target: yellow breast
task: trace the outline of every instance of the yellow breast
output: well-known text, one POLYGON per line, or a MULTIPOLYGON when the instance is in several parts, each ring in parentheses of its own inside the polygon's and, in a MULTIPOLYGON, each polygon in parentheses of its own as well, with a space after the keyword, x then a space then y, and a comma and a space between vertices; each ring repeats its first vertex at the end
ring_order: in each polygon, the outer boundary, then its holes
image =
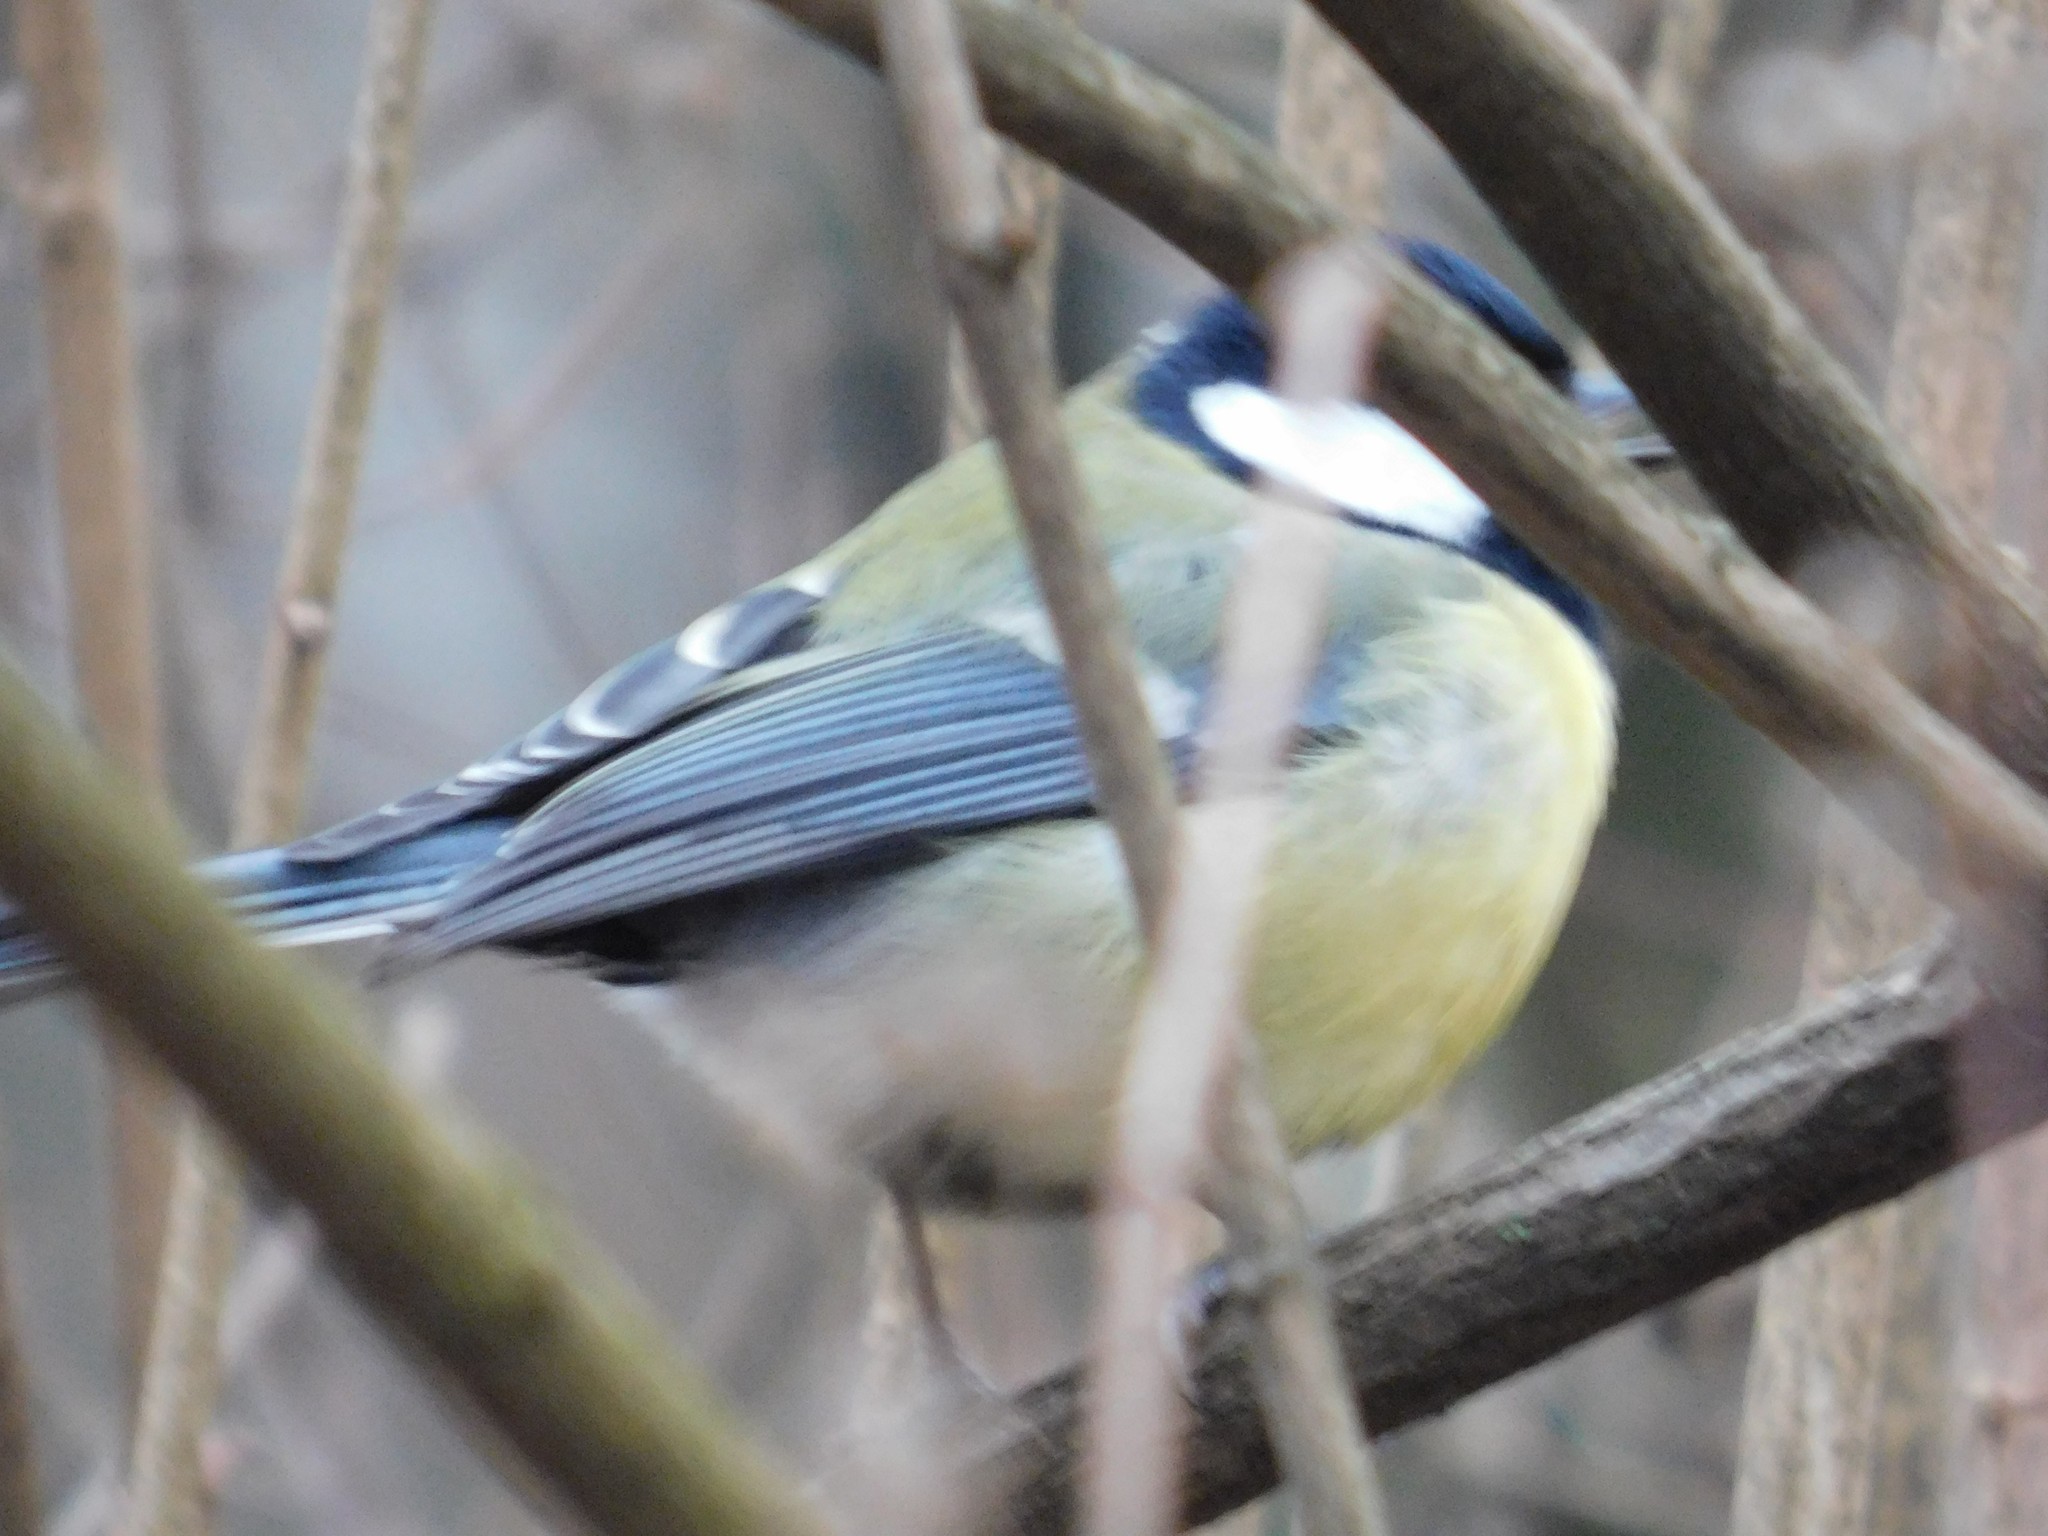
POLYGON ((1496 1034, 1514 1012, 1554 942, 1606 799, 1614 753, 1612 682, 1589 646, 1548 604, 1489 574, 1486 601, 1434 601, 1421 624, 1381 639, 1346 704, 1357 735, 1297 772, 1267 885, 1249 1001, 1280 1120, 1297 1150, 1367 1138, 1438 1089, 1496 1034))

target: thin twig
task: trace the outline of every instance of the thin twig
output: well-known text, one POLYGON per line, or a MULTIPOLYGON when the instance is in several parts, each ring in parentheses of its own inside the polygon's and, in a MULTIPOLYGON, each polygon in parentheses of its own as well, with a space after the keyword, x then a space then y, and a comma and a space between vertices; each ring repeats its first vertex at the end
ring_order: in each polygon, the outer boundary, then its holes
POLYGON ((431 1375, 494 1425, 562 1499, 609 1536, 823 1536, 826 1520, 793 1478, 747 1439, 715 1387, 674 1351, 661 1324, 608 1264, 526 1193, 525 1181, 471 1129, 457 1142, 404 1093, 368 1047, 363 1024, 336 984, 254 941, 190 877, 177 839, 74 744, 13 668, 0 666, 0 885, 68 962, 282 1190, 313 1214, 338 1269, 366 1304, 437 1367, 431 1375))
POLYGON ((252 837, 281 836, 297 821, 342 560, 349 532, 411 171, 413 134, 432 0, 381 0, 374 12, 365 79, 351 141, 349 187, 345 198, 336 279, 308 440, 303 448, 278 591, 286 594, 267 643, 259 692, 263 714, 252 735, 236 823, 252 837))
MULTIPOLYGON (((297 824, 340 572, 358 481, 405 208, 433 0, 381 0, 372 10, 369 41, 352 134, 335 285, 264 663, 254 729, 243 766, 231 838, 237 847, 259 846, 288 837, 297 824)), ((219 1395, 221 1311, 241 1232, 241 1168, 232 1151, 198 1113, 187 1113, 180 1130, 160 1286, 135 1434, 129 1525, 138 1536, 197 1536, 211 1525, 200 1450, 219 1395)))
POLYGON ((1726 0, 1659 0, 1656 27, 1642 90, 1644 105, 1673 147, 1683 153, 1690 143, 1697 113, 1710 77, 1725 18, 1726 0))
MULTIPOLYGON (((1950 941, 1924 946, 1787 1021, 1748 1033, 1481 1166, 1455 1186, 1335 1236, 1323 1248, 1354 1388, 1376 1434, 1411 1424, 1858 1210, 1894 1196, 2048 1117, 2048 1096, 2036 1081, 1961 1142, 1948 1112, 1968 1040, 2033 1031, 2039 1000, 1989 995, 1950 941)), ((1204 1524, 1272 1488, 1277 1470, 1247 1366, 1243 1312, 1206 1334, 1192 1367, 1192 1420, 1180 1517, 1204 1524)), ((1015 1536, 1056 1536, 1073 1529, 1084 1450, 1084 1381, 1079 1371, 1049 1378, 1011 1399, 1017 1425, 988 1464, 1014 1493, 989 1524, 1015 1536)))
MULTIPOLYGON (((1332 1521, 1318 1509, 1355 1509, 1369 1531, 1392 1530, 1372 1454, 1338 1381, 1328 1379, 1342 1364, 1320 1336, 1328 1330, 1328 1305, 1307 1239, 1308 1228, 1284 1159, 1257 1149, 1276 1145, 1275 1132, 1244 1111, 1259 1107, 1254 1096, 1240 1099, 1219 1127, 1218 1152, 1229 1171, 1219 1185, 1240 1197, 1228 1223, 1241 1246, 1284 1256, 1264 1279, 1272 1318, 1253 1342, 1253 1370, 1266 1380, 1260 1395, 1278 1411, 1302 1417, 1277 1442, 1331 1446, 1298 1475, 1290 1471, 1307 1530, 1328 1529, 1332 1521), (1318 1489, 1327 1468, 1343 1479, 1335 1489, 1318 1489), (1308 1379, 1306 1390, 1287 1390, 1290 1376, 1308 1379), (1312 1277, 1317 1294, 1303 1297, 1304 1277, 1312 1277)), ((1389 170, 1387 161, 1393 106, 1391 97, 1363 62, 1309 6, 1296 0, 1287 11, 1274 130, 1276 152, 1347 222, 1362 229, 1379 226, 1389 170)), ((1408 1120, 1388 1128, 1370 1147, 1371 1183, 1357 1218, 1379 1214, 1393 1203, 1408 1120)), ((1413 1110, 1410 1115, 1440 1116, 1441 1099, 1413 1110)), ((1361 381, 1339 380, 1337 388, 1361 388, 1361 381)))
MULTIPOLYGON (((960 1255, 950 1232, 935 1227, 913 1208, 898 1204, 878 1206, 869 1250, 869 1313, 863 1329, 864 1403, 880 1402, 901 1394, 923 1355, 935 1359, 934 1343, 953 1350, 959 1341, 931 1339, 929 1314, 922 1329, 912 1326, 920 1304, 910 1293, 921 1267, 935 1299, 949 1298, 960 1255)), ((997 174, 1005 221, 1019 269, 1017 280, 1028 296, 1038 323, 1051 345, 1064 201, 1058 171, 1007 141, 997 147, 997 174)), ((947 327, 943 441, 949 454, 981 440, 988 430, 986 414, 961 330, 955 321, 947 327)), ((1077 0, 1033 0, 1071 16, 1077 0)))
MULTIPOLYGON (((1239 1173, 1246 1159, 1287 1194, 1268 1224, 1292 1213, 1295 1235, 1258 1259, 1303 1259, 1268 1296, 1294 1327, 1270 1330, 1277 1393, 1297 1397, 1305 1388, 1299 1355, 1322 1344, 1322 1386, 1339 1379, 1336 1353, 1286 1177, 1285 1152, 1256 1093, 1255 1067, 1226 1072, 1242 1033, 1236 1022, 1243 954, 1295 705, 1314 663, 1332 527, 1320 518, 1281 534, 1301 513, 1261 511, 1231 595, 1211 742, 1204 759, 1205 817, 1189 833, 1185 876, 1174 883, 1174 792, 1146 710, 1112 581, 1059 420, 1049 347, 1017 268, 988 135, 948 6, 941 0, 892 0, 881 8, 883 57, 904 118, 930 221, 940 240, 948 288, 1002 454, 1041 590, 1059 641, 1102 812, 1118 836, 1155 967, 1135 1028, 1101 1238, 1107 1286, 1098 1311, 1096 1465, 1104 1469, 1093 1528, 1127 1533, 1166 1528, 1181 1415, 1159 1331, 1173 1292, 1169 1212, 1196 1189, 1213 1087, 1223 1088, 1251 1133, 1237 1138, 1239 1173)), ((1362 1437, 1340 1390, 1307 1411, 1275 1412, 1320 1531, 1366 1531, 1371 1481, 1363 1466, 1362 1437), (1337 1434, 1292 1434, 1337 1422, 1337 1434)), ((1329 314, 1327 292, 1311 335, 1339 338, 1338 354, 1303 376, 1349 394, 1362 374, 1362 358, 1342 341, 1372 332, 1361 312, 1329 314)))
POLYGON ((1273 142, 1280 159, 1299 175, 1308 187, 1349 224, 1363 228, 1378 225, 1387 175, 1386 153, 1392 106, 1391 97, 1358 56, 1304 0, 1291 0, 1287 12, 1273 142))
POLYGON ((890 75, 912 143, 931 224, 941 244, 945 279, 1002 456, 1033 567, 1063 657, 1099 810, 1118 838, 1144 929, 1153 934, 1170 885, 1175 819, 1175 792, 1143 700, 1132 644, 1057 409, 1058 393, 1048 341, 1015 277, 1015 254, 995 180, 995 146, 982 121, 971 78, 960 67, 950 11, 921 0, 894 0, 881 8, 890 75))
MULTIPOLYGON (((1051 327, 1064 202, 1058 172, 1017 145, 1005 143, 998 148, 998 177, 1005 218, 1021 271, 1020 278, 1043 327, 1051 327)), ((945 438, 949 452, 972 443, 987 434, 987 419, 958 325, 949 328, 945 438)), ((1039 4, 1070 17, 1077 8, 1077 0, 1034 0, 1039 4)))
MULTIPOLYGON (((101 46, 90 0, 26 0, 16 8, 17 44, 33 107, 36 165, 29 200, 37 219, 57 496, 63 524, 75 682, 88 731, 115 762, 155 793, 162 789, 160 705, 155 655, 150 543, 133 347, 118 238, 119 184, 112 148, 101 46)), ((112 1035, 107 1049, 114 1153, 117 1285, 131 1385, 140 1375, 164 1220, 171 1105, 162 1081, 112 1035)))
POLYGON ((12 1244, 6 1240, 5 1203, 0 1201, 0 1532, 30 1536, 44 1529, 40 1477, 32 1434, 30 1380, 22 1348, 8 1258, 12 1244))
POLYGON ((1173 785, 1140 688, 1132 641, 1060 417, 1049 337, 1008 240, 1008 214, 997 183, 996 145, 984 125, 948 7, 940 0, 884 0, 880 13, 887 73, 898 100, 956 322, 1006 470, 1021 530, 1060 650, 1101 814, 1118 840, 1148 948, 1159 933, 1174 871, 1177 812, 1173 785))
MULTIPOLYGON (((1261 1268, 1261 1376, 1270 1420, 1311 1532, 1378 1531, 1386 1525, 1356 1419, 1341 1389, 1341 1372, 1282 1144, 1264 1100, 1241 1012, 1254 910, 1276 828, 1296 709, 1318 657, 1337 529, 1319 506, 1299 507, 1268 493, 1255 500, 1249 538, 1231 586, 1199 774, 1199 796, 1183 827, 1183 865, 1133 1030, 1099 1229, 1101 1281, 1093 1346, 1098 1398, 1091 1433, 1088 1529, 1099 1533, 1167 1531, 1173 1518, 1182 1405, 1158 1336, 1176 1284, 1172 1216, 1178 1202, 1205 1191, 1250 1263, 1261 1268), (1208 1165, 1212 1107, 1219 1105, 1225 1158, 1208 1165)), ((1305 262, 1282 309, 1274 387, 1295 399, 1348 398, 1365 383, 1383 290, 1374 264, 1353 253, 1305 262)))

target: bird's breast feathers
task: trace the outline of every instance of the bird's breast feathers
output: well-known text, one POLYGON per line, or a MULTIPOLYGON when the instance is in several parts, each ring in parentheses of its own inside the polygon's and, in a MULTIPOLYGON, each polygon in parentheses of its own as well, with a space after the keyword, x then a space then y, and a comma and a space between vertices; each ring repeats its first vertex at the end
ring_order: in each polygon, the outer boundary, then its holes
POLYGON ((1511 1017, 1555 939, 1605 803, 1614 757, 1613 682, 1593 649, 1555 610, 1505 579, 1487 574, 1481 601, 1429 600, 1413 626, 1375 641, 1346 698, 1350 730, 1298 770, 1268 881, 1249 1004, 1282 1120, 1298 1148, 1368 1137, 1441 1086, 1511 1017))

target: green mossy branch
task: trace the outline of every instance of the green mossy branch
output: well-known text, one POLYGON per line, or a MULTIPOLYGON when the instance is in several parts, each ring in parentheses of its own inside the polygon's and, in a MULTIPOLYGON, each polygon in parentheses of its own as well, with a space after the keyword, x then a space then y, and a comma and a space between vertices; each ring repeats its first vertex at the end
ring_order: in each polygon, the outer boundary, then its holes
POLYGON ((63 953, 81 979, 290 1196, 312 1213, 339 1268, 371 1309, 431 1357, 440 1377, 493 1422, 566 1502, 611 1536, 825 1536, 825 1517, 748 1441, 709 1381, 679 1356, 650 1312, 613 1271, 534 1200, 508 1164, 450 1136, 399 1088, 368 1047, 355 1009, 339 986, 248 937, 186 872, 178 841, 57 722, 11 666, 0 667, 0 885, 63 953))

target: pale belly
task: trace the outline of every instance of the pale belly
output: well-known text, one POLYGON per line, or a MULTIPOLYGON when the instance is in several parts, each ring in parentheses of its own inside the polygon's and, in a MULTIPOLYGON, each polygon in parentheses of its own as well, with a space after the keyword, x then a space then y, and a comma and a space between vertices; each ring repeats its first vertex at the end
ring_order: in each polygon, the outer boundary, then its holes
MULTIPOLYGON (((737 934, 724 955, 676 985, 665 1037, 775 1144, 823 1166, 863 1163, 937 1203, 1000 1208, 1068 1206, 1086 1197, 1107 1146, 1116 1084, 1138 984, 1138 952, 1111 840, 1099 825, 1073 821, 1002 835, 737 934)), ((1591 661, 1531 680, 1526 650, 1480 634, 1489 655, 1517 661, 1506 677, 1490 659, 1462 691, 1435 678, 1370 703, 1373 727, 1295 772, 1259 911, 1247 1000, 1279 1119, 1296 1151, 1366 1139, 1443 1086, 1510 1019, 1554 941, 1604 800, 1612 747, 1605 679, 1591 661)))

